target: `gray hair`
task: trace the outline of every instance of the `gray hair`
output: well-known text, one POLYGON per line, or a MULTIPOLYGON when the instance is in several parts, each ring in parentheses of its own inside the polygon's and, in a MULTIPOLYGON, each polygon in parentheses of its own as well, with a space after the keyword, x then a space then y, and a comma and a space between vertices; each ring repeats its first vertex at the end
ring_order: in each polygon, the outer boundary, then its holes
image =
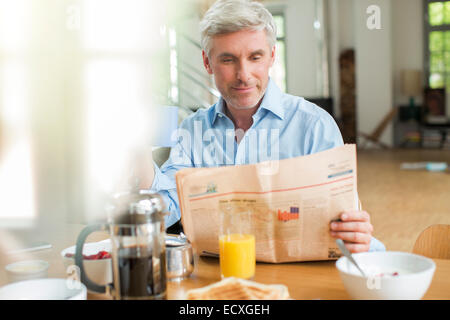
POLYGON ((201 45, 209 57, 211 47, 211 38, 216 35, 225 34, 247 29, 257 31, 265 29, 270 48, 274 46, 276 42, 276 25, 270 12, 259 2, 248 0, 219 0, 214 3, 205 14, 200 24, 201 38, 201 45))

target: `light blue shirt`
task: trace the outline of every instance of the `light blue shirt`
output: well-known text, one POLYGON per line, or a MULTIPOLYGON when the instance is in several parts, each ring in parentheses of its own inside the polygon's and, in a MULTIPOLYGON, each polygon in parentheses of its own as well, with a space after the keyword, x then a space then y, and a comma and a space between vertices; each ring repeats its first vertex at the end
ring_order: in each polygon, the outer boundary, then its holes
MULTIPOLYGON (((175 174, 178 170, 185 168, 248 164, 269 160, 279 160, 311 154, 343 145, 343 140, 336 122, 326 111, 303 98, 283 93, 270 78, 266 91, 259 108, 253 116, 253 124, 245 133, 239 144, 235 140, 235 127, 232 121, 225 113, 223 97, 208 109, 201 109, 187 118, 181 123, 177 138, 178 142, 171 150, 168 160, 159 168, 155 165, 155 176, 151 190, 160 194, 166 202, 170 215, 166 217, 166 227, 170 226, 180 220, 180 208, 176 189, 175 174)), ((384 245, 376 239, 372 238, 370 251, 376 251, 385 250, 384 245)))

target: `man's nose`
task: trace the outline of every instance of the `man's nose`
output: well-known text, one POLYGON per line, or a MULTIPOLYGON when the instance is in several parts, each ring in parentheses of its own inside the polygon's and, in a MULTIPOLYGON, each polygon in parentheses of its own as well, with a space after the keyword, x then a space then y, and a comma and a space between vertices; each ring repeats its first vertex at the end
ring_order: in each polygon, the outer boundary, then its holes
POLYGON ((237 76, 238 80, 245 82, 250 79, 250 67, 246 62, 242 62, 238 64, 237 76))

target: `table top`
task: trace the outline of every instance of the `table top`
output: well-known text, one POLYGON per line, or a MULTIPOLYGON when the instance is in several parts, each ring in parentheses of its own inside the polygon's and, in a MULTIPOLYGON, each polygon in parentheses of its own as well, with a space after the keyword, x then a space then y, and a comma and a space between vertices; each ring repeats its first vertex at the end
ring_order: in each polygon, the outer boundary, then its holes
MULTIPOLYGON (((335 266, 335 261, 318 261, 314 262, 284 263, 280 264, 257 263, 256 266, 255 276, 253 280, 265 284, 283 284, 287 286, 291 297, 296 300, 312 300, 316 299, 329 300, 336 300, 351 299, 346 291, 342 282, 338 271, 335 266)), ((219 262, 217 258, 201 257, 196 259, 196 265, 194 273, 187 279, 177 282, 168 282, 168 299, 183 299, 187 290, 204 286, 221 280, 219 262)), ((439 300, 443 299, 446 300, 450 299, 450 260, 438 259, 433 259, 436 264, 436 270, 431 285, 423 299, 439 300)))
MULTIPOLYGON (((315 299, 332 300, 351 299, 346 291, 335 266, 335 261, 319 261, 317 262, 308 262, 273 264, 267 263, 257 263, 254 281, 266 284, 283 284, 287 286, 291 297, 298 300, 303 299, 308 300, 315 299)), ((84 226, 81 225, 67 225, 59 228, 57 232, 47 233, 47 240, 52 244, 53 248, 27 254, 26 259, 42 259, 50 262, 49 278, 68 278, 65 269, 60 253, 64 248, 74 245, 78 234, 84 226)), ((188 278, 180 281, 168 281, 167 299, 184 299, 187 290, 202 287, 221 280, 220 276, 219 259, 206 257, 195 257, 195 272, 188 278)), ((423 299, 450 299, 450 260, 435 259, 436 269, 431 285, 423 299)), ((8 263, 25 258, 17 256, 0 259, 0 285, 5 285, 7 281, 4 266, 8 263)), ((99 241, 109 237, 105 232, 97 232, 88 237, 87 242, 99 241)), ((88 299, 109 299, 106 295, 88 293, 88 299)))

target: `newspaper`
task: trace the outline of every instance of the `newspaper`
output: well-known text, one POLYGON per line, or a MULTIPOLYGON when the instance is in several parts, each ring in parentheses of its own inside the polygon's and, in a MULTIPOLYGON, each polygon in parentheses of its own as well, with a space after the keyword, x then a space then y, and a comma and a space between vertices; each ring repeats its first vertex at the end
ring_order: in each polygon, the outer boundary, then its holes
POLYGON ((209 168, 192 168, 180 170, 176 175, 177 188, 181 212, 181 220, 184 232, 198 254, 219 254, 219 213, 221 205, 229 204, 238 209, 250 209, 252 226, 256 242, 256 261, 277 263, 282 262, 332 260, 342 255, 330 234, 330 222, 339 219, 340 212, 358 209, 356 159, 356 145, 346 145, 310 155, 276 161, 268 161, 255 164, 209 168))

